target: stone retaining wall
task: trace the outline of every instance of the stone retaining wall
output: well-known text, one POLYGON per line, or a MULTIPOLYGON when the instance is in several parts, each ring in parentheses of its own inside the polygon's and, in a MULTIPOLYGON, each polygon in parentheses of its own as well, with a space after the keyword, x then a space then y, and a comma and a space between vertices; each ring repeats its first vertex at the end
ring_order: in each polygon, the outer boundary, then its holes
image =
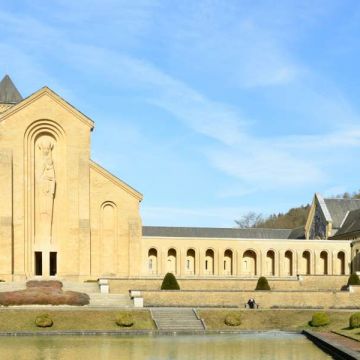
MULTIPOLYGON (((299 279, 297 277, 276 279, 268 278, 268 280, 272 290, 330 290, 338 291, 347 284, 348 276, 304 276, 299 279)), ((258 278, 230 278, 226 277, 220 278, 185 278, 177 277, 181 290, 253 290, 255 289, 258 278)), ((162 278, 119 278, 115 279, 109 279, 110 288, 110 292, 115 293, 123 293, 129 290, 159 290, 162 282, 162 278)))
POLYGON ((145 306, 172 306, 211 307, 238 307, 243 308, 249 298, 254 298, 261 308, 269 308, 273 307, 286 308, 312 308, 316 307, 331 308, 347 308, 358 306, 360 307, 360 293, 350 293, 346 291, 337 292, 329 291, 272 291, 270 292, 262 291, 189 291, 141 291, 143 297, 145 306))

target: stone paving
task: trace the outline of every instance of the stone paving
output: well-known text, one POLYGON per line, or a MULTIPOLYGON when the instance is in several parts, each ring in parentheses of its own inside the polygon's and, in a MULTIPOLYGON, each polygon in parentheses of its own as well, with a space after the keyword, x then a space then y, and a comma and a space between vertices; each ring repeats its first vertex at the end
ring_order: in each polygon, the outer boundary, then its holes
POLYGON ((346 348, 359 353, 360 356, 360 342, 334 333, 321 333, 321 336, 331 343, 333 344, 336 343, 346 348))

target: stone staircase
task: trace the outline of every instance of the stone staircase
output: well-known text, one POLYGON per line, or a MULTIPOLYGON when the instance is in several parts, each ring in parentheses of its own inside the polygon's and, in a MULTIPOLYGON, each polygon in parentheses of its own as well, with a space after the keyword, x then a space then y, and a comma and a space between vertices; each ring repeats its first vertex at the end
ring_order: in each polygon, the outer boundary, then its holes
POLYGON ((133 307, 133 305, 129 295, 125 294, 113 294, 89 293, 90 299, 90 303, 89 307, 100 308, 126 308, 133 307))
POLYGON ((174 332, 193 332, 201 331, 205 330, 203 323, 196 315, 195 310, 188 308, 152 308, 151 313, 158 330, 174 332))
POLYGON ((75 291, 89 294, 89 295, 93 293, 100 293, 99 286, 97 282, 78 282, 62 281, 63 285, 63 291, 75 291))
POLYGON ((132 307, 133 305, 131 300, 128 294, 120 294, 104 293, 100 293, 99 286, 97 282, 90 282, 86 283, 76 282, 67 282, 63 281, 63 291, 75 291, 82 292, 88 294, 90 298, 90 302, 89 307, 100 308, 117 308, 132 307))
POLYGON ((26 282, 0 282, 0 292, 6 292, 22 290, 26 289, 26 282))

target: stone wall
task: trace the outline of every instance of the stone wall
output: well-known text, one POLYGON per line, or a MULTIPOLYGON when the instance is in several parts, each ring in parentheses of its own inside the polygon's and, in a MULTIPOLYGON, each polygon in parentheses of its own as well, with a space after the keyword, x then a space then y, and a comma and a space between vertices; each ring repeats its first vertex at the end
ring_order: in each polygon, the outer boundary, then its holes
POLYGON ((249 298, 254 298, 261 308, 269 308, 273 307, 286 308, 312 308, 316 307, 329 308, 353 308, 359 305, 360 293, 350 293, 346 291, 337 292, 329 291, 273 291, 269 292, 261 291, 169 291, 142 291, 141 293, 144 299, 144 306, 168 306, 207 307, 236 307, 243 308, 249 298))
MULTIPOLYGON (((275 279, 267 278, 272 290, 295 290, 299 291, 314 290, 328 290, 337 291, 347 284, 348 276, 303 276, 299 281, 296 277, 284 279, 273 278, 275 279)), ((250 279, 238 278, 219 278, 214 278, 193 279, 185 278, 177 278, 177 279, 182 290, 220 290, 251 291, 256 288, 257 278, 250 279)), ((123 293, 129 290, 159 290, 162 282, 162 278, 120 278, 109 280, 111 293, 123 293)))

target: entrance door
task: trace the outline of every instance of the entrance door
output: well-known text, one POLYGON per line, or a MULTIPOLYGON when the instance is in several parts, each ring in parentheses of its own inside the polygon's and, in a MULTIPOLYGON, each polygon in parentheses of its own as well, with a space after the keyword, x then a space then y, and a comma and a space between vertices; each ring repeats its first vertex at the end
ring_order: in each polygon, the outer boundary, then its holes
POLYGON ((35 275, 38 276, 42 276, 42 252, 35 252, 35 275))
POLYGON ((50 266, 49 270, 50 276, 55 276, 57 273, 57 252, 50 252, 50 266))

